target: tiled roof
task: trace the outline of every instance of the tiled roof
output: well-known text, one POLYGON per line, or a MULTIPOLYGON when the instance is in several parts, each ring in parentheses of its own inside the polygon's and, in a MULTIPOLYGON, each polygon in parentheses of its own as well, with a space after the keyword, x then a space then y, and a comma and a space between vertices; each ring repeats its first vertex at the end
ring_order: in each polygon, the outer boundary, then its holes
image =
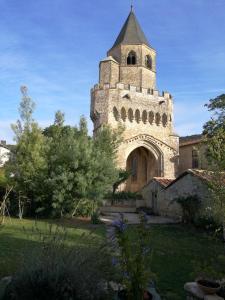
POLYGON ((195 144, 202 142, 204 138, 203 135, 199 134, 198 135, 194 135, 182 137, 180 137, 179 142, 179 146, 183 146, 195 144))
MULTIPOLYGON (((213 178, 214 173, 210 171, 197 169, 188 169, 179 176, 168 185, 165 187, 168 188, 185 176, 189 174, 193 176, 197 177, 201 180, 206 182, 210 182, 213 178)), ((223 181, 225 186, 225 172, 224 174, 224 179, 223 181)))
POLYGON ((170 183, 174 181, 174 179, 170 179, 162 177, 154 177, 153 180, 157 181, 159 183, 164 187, 168 186, 170 183))
POLYGON ((150 47, 150 46, 146 37, 140 26, 138 21, 133 11, 131 11, 124 25, 123 26, 121 31, 114 44, 112 48, 113 48, 121 44, 130 45, 135 45, 144 44, 150 47))

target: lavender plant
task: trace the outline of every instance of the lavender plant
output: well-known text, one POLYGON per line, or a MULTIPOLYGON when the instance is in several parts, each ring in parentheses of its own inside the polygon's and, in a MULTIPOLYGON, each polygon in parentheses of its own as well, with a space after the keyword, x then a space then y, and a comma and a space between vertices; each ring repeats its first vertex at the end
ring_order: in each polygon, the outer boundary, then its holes
POLYGON ((151 280, 155 277, 150 267, 151 262, 152 250, 150 246, 150 239, 149 232, 150 231, 146 230, 147 224, 147 216, 144 214, 140 214, 140 223, 137 227, 137 233, 135 243, 133 243, 128 232, 126 223, 122 216, 121 220, 114 222, 115 231, 118 243, 119 250, 118 261, 114 260, 114 264, 117 263, 122 273, 122 283, 125 287, 126 293, 125 299, 134 300, 151 299, 147 297, 145 292, 151 280))

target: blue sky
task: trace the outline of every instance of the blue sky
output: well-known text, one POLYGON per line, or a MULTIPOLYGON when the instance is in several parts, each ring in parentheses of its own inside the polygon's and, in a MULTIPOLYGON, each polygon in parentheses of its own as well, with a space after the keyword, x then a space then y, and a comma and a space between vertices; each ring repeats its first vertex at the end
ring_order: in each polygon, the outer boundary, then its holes
MULTIPOLYGON (((112 46, 130 10, 130 0, 116 0, 112 1, 100 0, 0 0, 0 139, 6 139, 11 143, 13 135, 10 126, 18 117, 18 107, 20 100, 20 85, 28 85, 29 93, 36 103, 35 117, 41 126, 46 126, 54 121, 54 112, 59 109, 65 112, 67 124, 78 124, 80 115, 84 115, 89 119, 90 95, 90 89, 98 80, 98 65, 100 60, 105 58, 107 50, 112 46)), ((175 131, 181 135, 200 133, 204 122, 209 119, 209 115, 204 105, 209 99, 225 92, 225 0, 136 0, 134 3, 136 15, 150 43, 157 51, 157 81, 158 89, 169 91, 174 96, 175 110, 175 131)), ((92 127, 91 120, 89 122, 90 133, 92 127)))

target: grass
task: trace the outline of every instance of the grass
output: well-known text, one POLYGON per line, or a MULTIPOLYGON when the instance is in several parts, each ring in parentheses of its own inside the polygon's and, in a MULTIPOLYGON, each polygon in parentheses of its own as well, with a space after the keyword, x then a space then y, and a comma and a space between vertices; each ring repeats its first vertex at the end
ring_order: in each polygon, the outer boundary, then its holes
POLYGON ((95 226, 90 225, 67 220, 59 221, 53 221, 45 220, 41 221, 27 220, 28 219, 21 220, 13 218, 12 219, 6 218, 5 224, 0 226, 0 278, 6 276, 12 275, 19 267, 24 257, 33 251, 41 247, 41 243, 38 231, 40 231, 45 234, 49 234, 50 223, 55 231, 59 224, 66 228, 66 243, 70 246, 88 247, 91 245, 97 245, 97 243, 104 240, 105 232, 104 226, 101 225, 95 226))
MULTIPOLYGON (((194 270, 197 264, 202 260, 207 261, 225 252, 224 246, 222 242, 202 232, 199 232, 192 228, 180 225, 151 225, 149 229, 149 234, 151 238, 151 246, 153 250, 152 265, 152 269, 157 277, 157 286, 163 299, 172 300, 178 300, 185 299, 183 287, 186 282, 195 280, 194 270)), ((33 249, 37 249, 41 245, 37 232, 32 230, 36 223, 32 220, 26 220, 10 219, 6 219, 5 225, 0 228, 0 278, 4 276, 11 275, 17 270, 21 262, 22 257, 29 254, 33 249)), ((93 226, 87 223, 78 223, 74 221, 65 220, 61 221, 37 221, 37 227, 43 232, 48 232, 51 223, 55 229, 57 225, 63 225, 67 230, 67 243, 72 246, 91 247, 96 245, 105 239, 105 229, 104 225, 93 226), (83 234, 87 234, 83 239, 83 234), (93 234, 88 234, 93 231, 93 234)), ((130 236, 135 243, 135 226, 131 225, 128 228, 130 236)))
MULTIPOLYGON (((185 299, 185 295, 183 287, 186 282, 195 280, 195 275, 196 265, 198 265, 200 261, 211 261, 209 260, 218 256, 218 255, 225 254, 225 249, 222 242, 202 232, 199 232, 195 229, 180 225, 152 225, 149 229, 149 233, 151 237, 151 248, 153 249, 152 264, 152 271, 156 274, 157 280, 157 286, 163 299, 172 300, 178 300, 185 299)), ((135 243, 135 226, 130 226, 128 230, 130 235, 135 243)))

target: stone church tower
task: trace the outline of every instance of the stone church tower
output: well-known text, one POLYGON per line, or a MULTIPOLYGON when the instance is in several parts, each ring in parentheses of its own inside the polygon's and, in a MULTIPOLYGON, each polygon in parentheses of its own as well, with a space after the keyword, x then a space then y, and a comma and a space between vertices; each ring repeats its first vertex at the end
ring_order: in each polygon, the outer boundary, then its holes
POLYGON ((174 178, 177 171, 179 144, 178 136, 174 134, 173 127, 173 102, 172 97, 167 91, 160 94, 156 87, 156 51, 151 47, 140 26, 132 9, 123 27, 112 48, 108 52, 106 58, 100 62, 99 69, 99 83, 95 85, 91 92, 91 118, 94 124, 94 134, 96 134, 103 124, 109 124, 112 128, 116 128, 120 122, 125 126, 124 139, 118 150, 118 167, 124 169, 131 170, 131 175, 126 184, 125 189, 131 191, 139 191, 148 181, 154 177, 174 178))

